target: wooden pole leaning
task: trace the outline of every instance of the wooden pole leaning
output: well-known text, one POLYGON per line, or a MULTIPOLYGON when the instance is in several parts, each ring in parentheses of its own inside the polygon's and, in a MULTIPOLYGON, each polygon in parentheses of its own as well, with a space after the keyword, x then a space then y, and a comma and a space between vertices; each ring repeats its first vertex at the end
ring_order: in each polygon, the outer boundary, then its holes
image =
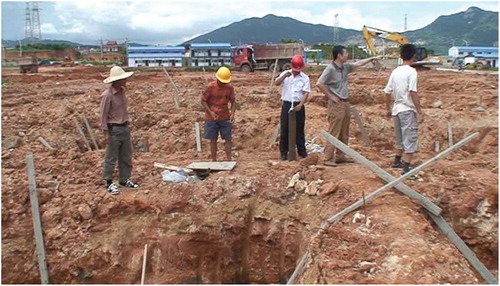
MULTIPOLYGON (((359 163, 366 166, 370 169, 385 181, 390 182, 396 180, 396 178, 361 155, 324 130, 322 130, 321 133, 325 138, 326 140, 359 163)), ((432 213, 436 215, 440 215, 442 209, 420 194, 407 186, 403 183, 399 183, 394 187, 409 197, 417 201, 424 207, 432 213)))
POLYGON ((360 116, 358 110, 353 107, 351 107, 351 112, 353 113, 354 117, 355 120, 357 124, 361 134, 364 142, 370 147, 374 146, 373 145, 363 124, 360 116))
MULTIPOLYGON (((367 202, 373 200, 385 191, 393 187, 407 179, 409 177, 417 173, 423 169, 435 163, 455 150, 477 137, 480 134, 477 132, 472 134, 458 142, 453 146, 447 149, 442 152, 409 172, 376 190, 373 192, 357 201, 338 213, 329 218, 322 224, 318 233, 325 230, 349 213, 353 211, 367 202)), ((301 259, 292 275, 287 283, 288 284, 293 284, 298 274, 301 273, 306 264, 309 254, 308 250, 301 259)))
POLYGON ((73 119, 79 133, 83 140, 85 145, 90 152, 92 150, 90 144, 87 139, 76 117, 73 117, 73 119))
POLYGON ((29 193, 32 213, 36 246, 37 255, 41 279, 41 284, 49 284, 49 279, 43 237, 42 227, 39 208, 38 198, 36 188, 36 182, 34 162, 34 158, 33 153, 29 152, 26 156, 27 164, 28 177, 29 187, 29 193))
POLYGON ((178 98, 180 93, 179 89, 178 89, 173 80, 169 74, 165 66, 162 66, 164 71, 166 75, 167 76, 174 87, 176 91, 176 93, 174 93, 173 100, 174 98, 174 103, 176 108, 179 108, 179 98, 178 98))
POLYGON ((273 84, 275 79, 275 74, 278 67, 278 59, 275 60, 275 61, 272 75, 269 88, 270 90, 271 92, 273 88, 273 84))
POLYGON ((94 134, 94 133, 89 123, 85 114, 83 114, 81 115, 88 132, 90 136, 92 141, 96 151, 97 150, 99 149, 99 145, 98 147, 94 134))

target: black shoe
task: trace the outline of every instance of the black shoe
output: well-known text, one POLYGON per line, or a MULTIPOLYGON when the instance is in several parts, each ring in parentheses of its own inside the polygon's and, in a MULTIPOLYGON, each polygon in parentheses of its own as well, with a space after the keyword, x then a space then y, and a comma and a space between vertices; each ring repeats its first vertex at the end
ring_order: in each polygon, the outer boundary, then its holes
POLYGON ((131 180, 130 179, 126 179, 128 180, 124 183, 120 182, 119 184, 122 186, 129 187, 127 188, 132 188, 134 189, 139 187, 139 185, 131 180))
POLYGON ((299 153, 299 156, 303 158, 306 158, 308 156, 307 153, 299 153))
MULTIPOLYGON (((413 181, 418 179, 418 177, 415 173, 413 176, 412 174, 409 178, 408 176, 408 180, 413 180, 413 181)), ((404 172, 404 170, 401 174, 401 175, 405 175, 407 173, 413 169, 413 168, 410 167, 408 171, 408 172, 404 172)))
POLYGON ((402 162, 394 162, 391 164, 391 168, 399 168, 403 169, 404 166, 402 162))
POLYGON ((281 161, 286 161, 288 159, 287 154, 281 154, 281 161))

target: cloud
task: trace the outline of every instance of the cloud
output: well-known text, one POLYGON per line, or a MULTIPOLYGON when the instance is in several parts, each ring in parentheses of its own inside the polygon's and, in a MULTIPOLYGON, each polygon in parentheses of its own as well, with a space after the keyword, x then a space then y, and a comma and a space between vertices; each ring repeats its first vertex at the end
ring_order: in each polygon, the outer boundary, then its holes
POLYGON ((53 24, 49 23, 43 23, 45 24, 41 24, 41 30, 42 34, 57 34, 58 32, 58 31, 53 24))

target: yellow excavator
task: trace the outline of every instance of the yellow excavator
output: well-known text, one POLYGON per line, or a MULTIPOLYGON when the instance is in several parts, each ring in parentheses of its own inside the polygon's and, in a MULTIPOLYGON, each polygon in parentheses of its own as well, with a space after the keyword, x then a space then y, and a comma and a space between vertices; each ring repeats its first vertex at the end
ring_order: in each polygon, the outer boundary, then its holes
MULTIPOLYGON (((363 26, 362 32, 368 49, 373 57, 377 55, 373 38, 381 38, 386 40, 395 42, 401 45, 409 43, 409 40, 404 36, 396 32, 391 32, 367 26, 363 26)), ((423 47, 417 47, 416 61, 411 66, 436 65, 441 65, 442 61, 441 57, 435 56, 428 57, 427 50, 423 47)))

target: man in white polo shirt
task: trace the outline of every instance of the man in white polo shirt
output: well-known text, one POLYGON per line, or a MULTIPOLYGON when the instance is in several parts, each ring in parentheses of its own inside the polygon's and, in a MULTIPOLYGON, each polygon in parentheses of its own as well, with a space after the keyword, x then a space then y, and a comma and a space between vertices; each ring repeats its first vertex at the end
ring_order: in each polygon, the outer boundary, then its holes
MULTIPOLYGON (((415 60, 416 50, 415 46, 410 44, 401 45, 400 55, 403 60, 403 64, 394 69, 384 90, 388 95, 386 104, 387 110, 387 116, 393 117, 396 137, 396 147, 397 147, 395 159, 391 167, 394 168, 403 168, 403 174, 409 172, 413 154, 418 150, 418 124, 422 122, 424 116, 417 91, 417 72, 414 68, 410 66, 415 60), (391 103, 393 100, 393 105, 391 110, 391 103)), ((411 179, 415 179, 414 175, 411 179)))
POLYGON ((303 57, 299 55, 295 55, 291 61, 291 70, 285 70, 279 75, 275 82, 276 85, 283 83, 283 87, 281 95, 282 105, 280 121, 281 126, 280 143, 280 148, 281 160, 287 160, 289 150, 288 133, 289 132, 288 119, 289 112, 296 112, 296 143, 298 154, 303 158, 307 157, 307 152, 305 146, 305 136, 304 132, 305 126, 305 109, 304 105, 311 91, 309 78, 306 74, 302 72, 305 66, 303 57))

